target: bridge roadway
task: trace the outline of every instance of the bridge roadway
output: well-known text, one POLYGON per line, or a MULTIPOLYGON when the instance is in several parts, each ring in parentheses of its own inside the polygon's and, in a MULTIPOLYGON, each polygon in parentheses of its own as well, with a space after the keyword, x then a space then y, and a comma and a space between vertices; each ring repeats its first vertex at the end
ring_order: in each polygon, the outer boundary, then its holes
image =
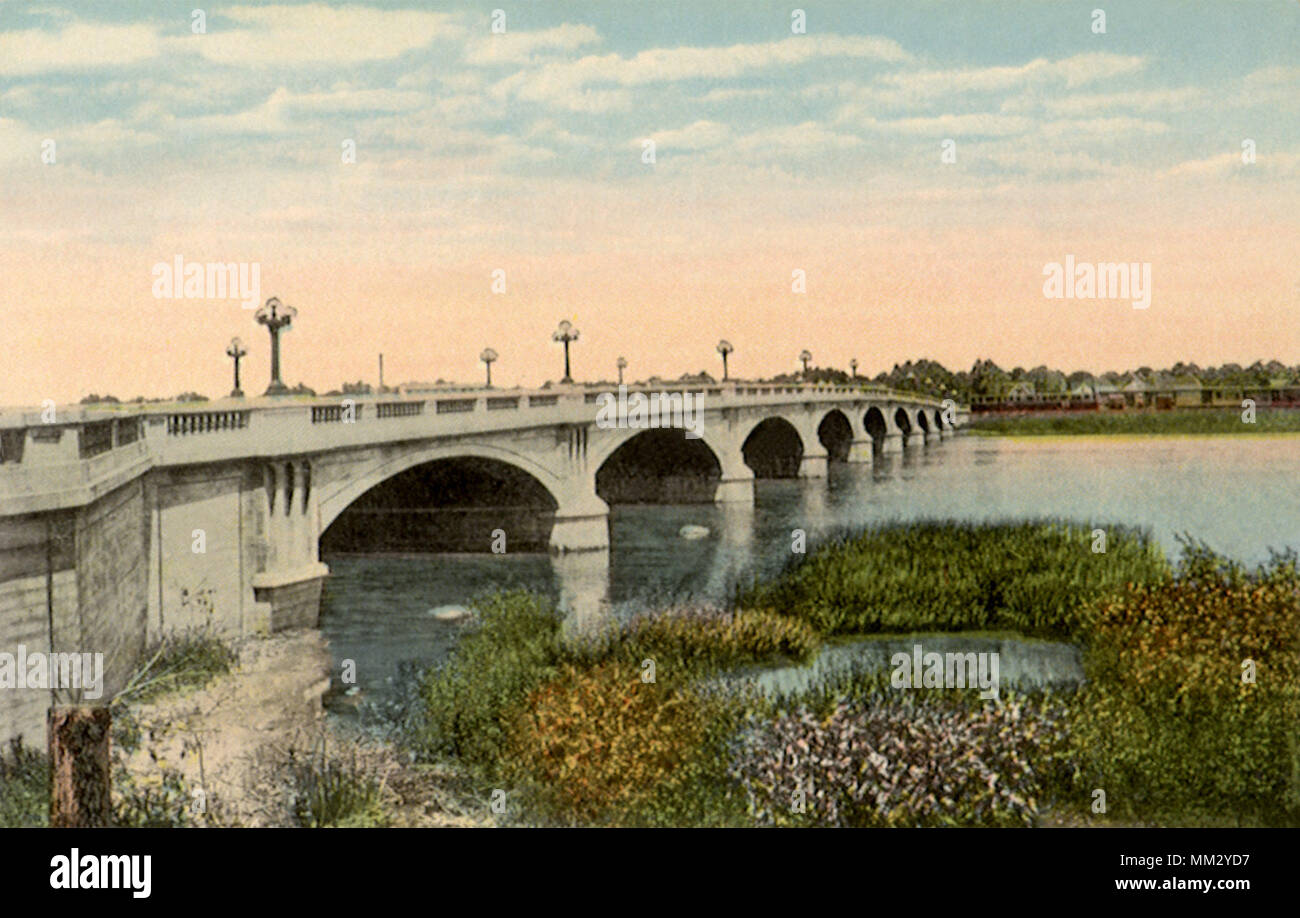
MULTIPOLYGON (((608 505, 596 494, 596 473, 617 449, 644 430, 596 423, 603 389, 563 386, 534 390, 477 389, 361 396, 252 398, 189 403, 106 405, 0 412, 0 650, 105 652, 106 691, 119 688, 145 647, 165 635, 204 627, 232 637, 316 624, 325 566, 318 555, 321 535, 347 507, 373 487, 410 468, 443 459, 477 458, 505 463, 533 477, 553 499, 555 510, 549 544, 558 557, 608 548, 608 505)), ((703 394, 699 437, 717 462, 716 502, 752 503, 754 472, 747 462, 746 443, 759 425, 771 421, 797 434, 797 474, 824 477, 831 454, 819 433, 829 415, 849 438, 831 446, 848 462, 860 462, 949 436, 969 421, 969 409, 923 396, 876 387, 731 382, 628 387, 629 392, 703 394)), ((0 740, 23 730, 40 730, 50 698, 30 692, 0 692, 0 740)))

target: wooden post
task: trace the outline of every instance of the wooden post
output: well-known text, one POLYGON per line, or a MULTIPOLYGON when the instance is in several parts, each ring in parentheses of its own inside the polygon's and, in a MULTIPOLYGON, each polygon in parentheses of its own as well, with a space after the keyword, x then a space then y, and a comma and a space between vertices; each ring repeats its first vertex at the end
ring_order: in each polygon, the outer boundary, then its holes
POLYGON ((109 708, 102 706, 62 706, 49 708, 48 717, 48 742, 51 773, 50 826, 74 828, 103 827, 110 825, 111 809, 110 732, 111 718, 109 708))

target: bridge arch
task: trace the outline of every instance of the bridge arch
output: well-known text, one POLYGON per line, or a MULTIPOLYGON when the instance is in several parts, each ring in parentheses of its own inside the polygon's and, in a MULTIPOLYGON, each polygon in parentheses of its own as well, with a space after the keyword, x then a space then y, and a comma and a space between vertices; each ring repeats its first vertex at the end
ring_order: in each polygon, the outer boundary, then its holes
POLYGON ((875 449, 879 451, 888 433, 888 426, 883 411, 877 406, 873 406, 865 412, 863 419, 863 425, 866 432, 871 439, 875 449))
POLYGON ((827 456, 830 461, 844 462, 848 461, 854 437, 852 426, 847 416, 840 409, 832 409, 822 419, 817 429, 818 440, 827 452, 827 456))
POLYGON ((803 438, 794 424, 780 416, 772 416, 761 421, 753 427, 743 442, 741 449, 745 464, 751 469, 757 478, 791 478, 798 477, 805 450, 803 438))
POLYGON ((941 411, 937 409, 934 412, 934 417, 935 429, 942 432, 945 428, 945 425, 941 411))
POLYGON ((930 432, 930 425, 924 409, 918 409, 917 414, 917 425, 924 436, 930 432))
POLYGON ((712 502, 723 475, 722 461, 715 450, 702 438, 687 438, 683 429, 667 427, 632 431, 604 453, 595 473, 595 488, 597 496, 608 504, 631 503, 683 503, 712 502))
POLYGON ((478 443, 429 446, 396 456, 388 457, 368 468, 361 474, 352 476, 327 489, 323 487, 319 507, 318 534, 323 534, 342 512, 375 487, 417 466, 450 459, 482 458, 497 461, 526 473, 541 485, 560 510, 573 501, 565 482, 553 472, 527 456, 499 446, 478 443))
POLYGON ((910 436, 913 429, 913 425, 905 409, 899 406, 895 411, 894 416, 895 423, 905 438, 910 436))

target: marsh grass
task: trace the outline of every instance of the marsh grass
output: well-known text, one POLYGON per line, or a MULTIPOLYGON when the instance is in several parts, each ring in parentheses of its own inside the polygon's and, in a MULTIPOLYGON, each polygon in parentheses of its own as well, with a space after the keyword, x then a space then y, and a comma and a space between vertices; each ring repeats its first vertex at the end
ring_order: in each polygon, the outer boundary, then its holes
POLYGON ((780 574, 741 593, 740 602, 747 608, 770 610, 808 622, 823 635, 926 631, 1008 630, 1029 636, 1068 639, 1080 636, 1079 611, 1088 601, 1131 583, 1160 581, 1169 575, 1169 565, 1149 532, 1131 527, 1050 520, 1019 522, 967 522, 936 520, 879 525, 817 546, 805 556, 794 558, 780 574), (1102 528, 1106 535, 1105 553, 1093 552, 1093 530, 1102 528))
POLYGON ((1193 435, 1268 434, 1300 432, 1300 410, 1262 406, 1257 408, 1255 424, 1243 423, 1241 409, 1191 409, 1164 411, 1127 410, 1060 414, 978 417, 969 429, 977 435, 1000 436, 1085 435, 1193 435))

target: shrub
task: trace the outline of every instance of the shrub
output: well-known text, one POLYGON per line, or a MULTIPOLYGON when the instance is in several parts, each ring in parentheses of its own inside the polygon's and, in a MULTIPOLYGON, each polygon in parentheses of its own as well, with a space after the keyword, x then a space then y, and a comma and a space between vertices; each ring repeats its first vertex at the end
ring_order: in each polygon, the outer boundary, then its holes
POLYGON ((725 820, 725 773, 718 753, 729 730, 729 707, 724 699, 660 683, 642 683, 638 667, 609 661, 586 669, 568 664, 531 695, 511 734, 509 756, 516 774, 542 812, 563 823, 658 824, 703 824, 725 820))
POLYGON ((498 775, 510 725, 536 686, 552 675, 560 661, 560 618, 547 599, 520 591, 492 595, 474 602, 479 624, 462 638, 450 659, 424 673, 420 688, 424 711, 423 722, 415 727, 412 743, 418 755, 426 760, 449 754, 489 775, 498 775))
POLYGON ((350 827, 377 827, 387 824, 379 781, 368 774, 354 751, 350 754, 329 751, 323 739, 310 751, 288 750, 285 763, 290 785, 291 808, 299 825, 309 828, 350 827))
POLYGON ((49 762, 47 756, 23 745, 20 737, 11 740, 8 755, 0 749, 0 828, 47 827, 50 807, 49 762))
POLYGON ((752 819, 764 826, 898 827, 1032 825, 1037 815, 1042 793, 1052 785, 1065 744, 1064 714, 1059 702, 1010 697, 999 704, 978 705, 955 699, 928 697, 912 690, 842 699, 826 714, 807 704, 755 720, 742 735, 733 754, 731 770, 744 789, 752 819))
POLYGON ((1089 786, 1106 789, 1108 804, 1121 813, 1179 823, 1246 819, 1269 823, 1300 824, 1300 583, 1294 554, 1278 556, 1252 573, 1189 541, 1176 580, 1160 585, 1134 585, 1117 595, 1096 601, 1086 614, 1091 638, 1084 665, 1088 681, 1072 728, 1078 755, 1089 786), (1243 681, 1243 661, 1255 663, 1255 682, 1243 681))

